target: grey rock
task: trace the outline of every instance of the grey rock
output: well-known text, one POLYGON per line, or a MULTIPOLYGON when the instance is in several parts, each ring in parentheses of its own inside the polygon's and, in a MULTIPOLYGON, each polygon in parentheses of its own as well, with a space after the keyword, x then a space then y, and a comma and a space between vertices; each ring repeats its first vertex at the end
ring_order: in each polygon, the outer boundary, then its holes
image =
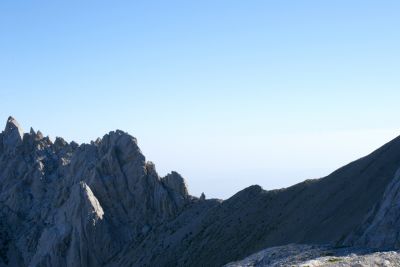
POLYGON ((400 168, 394 176, 393 180, 388 185, 382 198, 371 210, 366 216, 364 222, 352 233, 349 236, 344 243, 347 245, 352 245, 386 249, 400 249, 400 172, 400 168))
POLYGON ((172 171, 172 172, 163 178, 162 179, 162 180, 167 187, 183 196, 187 197, 189 195, 188 192, 187 185, 183 177, 178 173, 174 171, 172 171))
POLYGON ((22 142, 23 134, 23 130, 18 123, 14 118, 10 116, 7 121, 5 129, 2 136, 3 147, 8 151, 15 151, 15 148, 21 144, 22 142))
POLYGON ((336 248, 329 246, 306 245, 290 244, 288 245, 269 248, 256 253, 240 261, 229 263, 223 267, 285 267, 289 266, 294 267, 315 267, 319 266, 330 267, 368 267, 375 266, 396 267, 400 267, 400 255, 399 251, 377 252, 369 249, 357 248, 336 248))
POLYGON ((357 245, 377 248, 398 247, 398 207, 400 190, 399 175, 394 175, 400 166, 400 138, 395 139, 369 155, 343 167, 324 178, 305 181, 288 188, 267 191, 256 185, 248 187, 226 200, 206 199, 204 193, 199 199, 190 195, 183 177, 175 171, 164 177, 159 177, 154 163, 147 161, 139 148, 135 138, 120 130, 110 132, 103 137, 87 144, 68 143, 60 137, 53 142, 42 134, 33 130, 24 134, 15 119, 9 118, 5 129, 0 136, 0 265, 21 266, 218 266, 242 259, 262 249, 294 243, 301 244, 322 244, 357 245))
POLYGON ((147 163, 137 144, 136 139, 121 131, 111 132, 92 144, 69 144, 61 138, 57 138, 54 144, 40 133, 33 130, 23 136, 22 131, 16 120, 10 117, 5 130, 1 135, 4 149, 0 150, 0 213, 1 217, 0 234, 4 238, 0 244, 0 263, 16 266, 103 266, 129 244, 138 244, 149 234, 149 230, 167 220, 172 219, 188 204, 194 201, 190 198, 183 182, 178 174, 167 181, 168 187, 158 175, 153 164, 147 163))

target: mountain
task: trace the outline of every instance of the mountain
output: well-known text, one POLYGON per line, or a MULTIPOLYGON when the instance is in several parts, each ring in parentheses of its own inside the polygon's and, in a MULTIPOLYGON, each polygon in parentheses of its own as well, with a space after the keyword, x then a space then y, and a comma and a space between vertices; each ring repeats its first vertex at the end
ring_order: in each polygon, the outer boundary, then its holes
POLYGON ((173 172, 164 177, 158 176, 154 164, 146 160, 139 148, 135 138, 119 130, 111 132, 89 144, 68 143, 58 136, 53 142, 39 131, 24 133, 17 121, 11 117, 7 120, 5 129, 0 135, 0 266, 219 266, 242 259, 262 249, 294 243, 357 247, 368 247, 376 249, 394 249, 399 247, 399 226, 400 216, 398 205, 400 187, 398 170, 400 166, 400 138, 395 139, 369 155, 343 167, 324 178, 305 181, 288 188, 266 191, 256 185, 248 187, 226 200, 198 198, 190 195, 185 181, 179 173, 173 172))
POLYGON ((65 142, 62 138, 57 138, 54 143, 47 137, 31 129, 30 133, 22 134, 22 129, 14 119, 10 117, 4 131, 0 136, 0 199, 2 250, 1 257, 4 263, 16 266, 99 266, 107 263, 129 243, 141 243, 151 229, 175 217, 187 206, 194 205, 198 200, 188 195, 184 179, 175 171, 163 178, 158 176, 153 163, 147 162, 138 147, 136 139, 121 131, 112 132, 90 144, 79 145, 65 142))

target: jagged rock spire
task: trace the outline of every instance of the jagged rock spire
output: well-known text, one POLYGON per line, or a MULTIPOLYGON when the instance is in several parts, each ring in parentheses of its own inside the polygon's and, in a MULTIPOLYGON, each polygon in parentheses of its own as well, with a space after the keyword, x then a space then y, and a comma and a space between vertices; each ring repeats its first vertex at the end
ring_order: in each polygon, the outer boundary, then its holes
POLYGON ((3 133, 3 144, 6 148, 10 149, 14 149, 17 146, 22 142, 23 135, 23 131, 21 126, 19 124, 14 118, 10 116, 7 121, 5 129, 3 133))
POLYGON ((30 135, 34 135, 32 136, 36 135, 36 132, 35 131, 31 126, 30 131, 30 135))
POLYGON ((172 172, 163 178, 162 180, 166 186, 185 197, 186 197, 189 195, 186 182, 185 181, 183 177, 178 173, 174 171, 172 171, 172 172))
POLYGON ((9 132, 13 132, 13 131, 17 130, 20 136, 21 139, 23 135, 23 130, 21 126, 19 124, 16 119, 11 116, 9 116, 9 118, 7 120, 6 126, 4 131, 5 133, 9 132))

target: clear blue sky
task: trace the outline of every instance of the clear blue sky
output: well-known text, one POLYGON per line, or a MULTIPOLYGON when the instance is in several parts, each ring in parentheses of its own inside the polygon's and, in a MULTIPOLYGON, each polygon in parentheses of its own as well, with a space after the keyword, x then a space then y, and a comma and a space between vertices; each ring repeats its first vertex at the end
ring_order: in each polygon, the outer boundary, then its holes
POLYGON ((198 196, 203 190, 207 196, 226 198, 242 188, 257 183, 268 189, 287 186, 305 179, 324 176, 342 165, 367 153, 400 133, 399 103, 400 99, 400 1, 206 1, 24 1, 6 0, 0 2, 0 118, 5 122, 8 115, 14 115, 27 131, 31 125, 51 137, 62 136, 71 141, 86 142, 117 128, 124 130, 135 136, 148 160, 154 161, 160 175, 175 169, 186 177, 191 192, 198 196))

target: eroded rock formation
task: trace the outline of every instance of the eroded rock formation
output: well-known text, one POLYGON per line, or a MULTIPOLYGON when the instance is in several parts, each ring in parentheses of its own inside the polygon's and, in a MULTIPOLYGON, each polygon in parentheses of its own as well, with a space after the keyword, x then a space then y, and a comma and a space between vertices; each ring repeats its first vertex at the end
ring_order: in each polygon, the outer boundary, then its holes
POLYGON ((187 205, 196 199, 189 196, 184 179, 175 171, 163 178, 158 176, 154 164, 147 162, 137 145, 136 139, 121 131, 111 132, 95 142, 79 145, 65 142, 62 138, 57 138, 54 143, 47 137, 33 130, 24 134, 16 120, 10 117, 0 139, 0 207, 2 240, 1 245, 1 257, 3 262, 15 266, 101 266, 108 262, 128 244, 142 241, 151 228, 173 218, 187 205))

